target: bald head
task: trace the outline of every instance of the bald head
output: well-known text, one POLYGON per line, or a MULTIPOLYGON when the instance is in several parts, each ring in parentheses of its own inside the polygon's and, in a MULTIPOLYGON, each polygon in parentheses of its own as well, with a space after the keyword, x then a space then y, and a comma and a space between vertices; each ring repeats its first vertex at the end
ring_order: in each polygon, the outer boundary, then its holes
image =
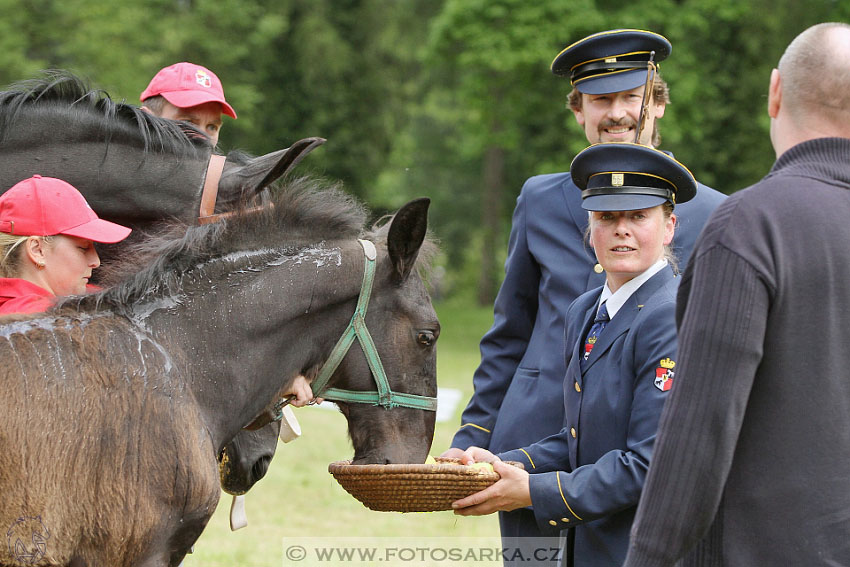
POLYGON ((822 23, 809 28, 796 37, 788 47, 780 60, 778 68, 782 83, 782 100, 798 119, 838 122, 850 131, 850 25, 842 23, 822 23))
POLYGON ((788 149, 807 140, 825 137, 839 137, 850 138, 850 25, 842 23, 826 23, 816 25, 806 30, 793 40, 780 60, 778 68, 772 71, 768 96, 768 113, 771 118, 771 140, 778 157, 788 149))

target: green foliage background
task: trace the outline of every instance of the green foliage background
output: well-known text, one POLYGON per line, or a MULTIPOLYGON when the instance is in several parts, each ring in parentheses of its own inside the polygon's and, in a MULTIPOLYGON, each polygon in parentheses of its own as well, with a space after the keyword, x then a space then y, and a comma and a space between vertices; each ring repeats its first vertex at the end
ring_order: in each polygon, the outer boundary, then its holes
POLYGON ((625 27, 649 29, 669 37, 675 49, 661 69, 671 88, 672 102, 661 124, 664 148, 672 151, 704 182, 729 194, 763 177, 773 161, 765 109, 768 76, 788 42, 807 26, 823 21, 848 21, 850 5, 846 0, 661 0, 410 0, 144 0, 132 3, 109 0, 0 0, 0 85, 32 77, 45 68, 69 68, 117 98, 134 103, 152 75, 163 66, 185 59, 205 65, 217 72, 240 119, 226 121, 221 140, 223 150, 238 148, 257 154, 273 151, 309 135, 329 139, 302 167, 340 180, 379 214, 394 209, 413 196, 432 197, 431 227, 444 244, 445 292, 490 302, 498 285, 514 201, 524 180, 533 174, 565 170, 586 141, 564 104, 569 83, 550 74, 549 63, 564 46, 592 32, 625 27))

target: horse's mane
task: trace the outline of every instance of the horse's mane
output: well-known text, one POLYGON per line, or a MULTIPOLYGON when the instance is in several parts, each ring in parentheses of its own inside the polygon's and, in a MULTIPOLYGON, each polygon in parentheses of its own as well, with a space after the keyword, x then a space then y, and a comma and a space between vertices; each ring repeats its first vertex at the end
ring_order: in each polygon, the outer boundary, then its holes
POLYGON ((159 118, 132 105, 112 100, 107 92, 101 89, 92 89, 87 82, 65 70, 46 70, 41 77, 16 82, 0 93, 0 143, 5 139, 19 122, 30 118, 24 114, 32 112, 47 114, 59 110, 66 115, 67 123, 63 125, 69 132, 86 124, 97 124, 96 135, 103 136, 106 141, 123 136, 137 139, 143 144, 145 151, 162 151, 179 155, 194 149, 205 149, 210 147, 210 141, 201 131, 188 124, 159 118))
MULTIPOLYGON (((343 191, 340 183, 332 183, 320 178, 302 177, 291 179, 272 199, 271 204, 258 211, 249 209, 243 210, 219 222, 205 225, 189 225, 177 221, 162 225, 159 232, 132 246, 115 264, 104 268, 103 291, 83 296, 72 297, 59 303, 54 309, 73 307, 86 312, 105 308, 125 315, 137 301, 168 295, 172 282, 201 265, 229 255, 239 256, 239 252, 256 251, 278 258, 282 249, 293 254, 319 243, 365 238, 380 244, 386 242, 392 216, 385 216, 369 229, 363 229, 369 212, 356 198, 343 191)), ((420 248, 415 268, 425 278, 438 249, 436 242, 428 235, 420 248)))
POLYGON ((158 233, 135 245, 111 266, 103 268, 105 291, 75 300, 84 308, 102 305, 118 310, 143 298, 148 298, 158 290, 166 292, 168 278, 178 278, 197 266, 228 255, 245 251, 268 251, 269 255, 278 254, 283 247, 294 252, 319 242, 353 239, 364 234, 363 228, 368 212, 355 198, 341 190, 338 185, 320 179, 303 177, 290 180, 272 199, 272 205, 259 211, 245 210, 219 222, 197 226, 176 222, 163 225, 158 233))

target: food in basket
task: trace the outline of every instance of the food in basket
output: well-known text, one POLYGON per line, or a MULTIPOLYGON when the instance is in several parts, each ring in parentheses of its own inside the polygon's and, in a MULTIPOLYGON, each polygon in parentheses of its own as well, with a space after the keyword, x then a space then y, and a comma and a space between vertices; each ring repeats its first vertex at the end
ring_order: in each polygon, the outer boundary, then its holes
POLYGON ((482 462, 478 462, 468 465, 472 468, 475 468, 487 472, 494 472, 494 468, 492 463, 482 462))
MULTIPOLYGON (((480 462, 476 462, 466 466, 493 473, 494 469, 492 463, 480 462)), ((429 454, 425 461, 425 464, 438 464, 438 460, 433 456, 429 454)), ((452 459, 453 462, 460 463, 457 459, 452 459)), ((450 459, 442 459, 443 463, 450 459)))

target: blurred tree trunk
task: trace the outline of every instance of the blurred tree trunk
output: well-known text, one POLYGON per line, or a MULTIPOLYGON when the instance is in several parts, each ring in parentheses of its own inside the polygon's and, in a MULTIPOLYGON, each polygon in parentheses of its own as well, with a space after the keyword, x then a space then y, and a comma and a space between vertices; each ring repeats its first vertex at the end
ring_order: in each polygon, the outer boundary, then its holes
MULTIPOLYGON (((497 247, 503 245, 500 236, 500 225, 502 214, 502 204, 505 181, 505 149, 497 146, 490 146, 485 149, 483 160, 483 186, 481 202, 481 226, 483 235, 482 242, 481 262, 477 296, 478 304, 482 306, 493 304, 497 290, 498 284, 497 247)), ((500 125, 496 124, 494 131, 500 131, 500 125)))

